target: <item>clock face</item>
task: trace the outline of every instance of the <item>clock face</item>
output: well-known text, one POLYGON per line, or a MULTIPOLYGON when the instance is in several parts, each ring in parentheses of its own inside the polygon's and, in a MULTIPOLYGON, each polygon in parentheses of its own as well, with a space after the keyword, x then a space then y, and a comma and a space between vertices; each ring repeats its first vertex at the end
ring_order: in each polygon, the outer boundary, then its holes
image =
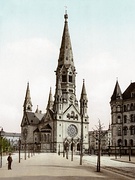
POLYGON ((68 135, 73 138, 78 134, 78 130, 76 126, 72 124, 68 126, 67 131, 68 135))
POLYGON ((69 99, 72 103, 73 100, 73 96, 70 96, 69 99))
POLYGON ((26 141, 27 135, 28 133, 26 127, 23 131, 23 136, 26 141))

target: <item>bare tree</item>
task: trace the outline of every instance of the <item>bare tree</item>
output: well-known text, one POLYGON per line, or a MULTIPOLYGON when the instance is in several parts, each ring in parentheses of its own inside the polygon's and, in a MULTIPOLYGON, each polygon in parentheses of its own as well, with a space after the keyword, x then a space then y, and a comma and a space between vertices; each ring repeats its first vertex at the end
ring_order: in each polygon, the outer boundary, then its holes
POLYGON ((93 136, 98 142, 98 150, 97 165, 97 172, 100 172, 100 164, 101 160, 100 162, 101 154, 101 141, 102 137, 106 134, 103 132, 103 123, 102 125, 100 119, 97 126, 96 125, 96 129, 95 131, 93 128, 94 132, 96 132, 96 136, 94 133, 93 136))

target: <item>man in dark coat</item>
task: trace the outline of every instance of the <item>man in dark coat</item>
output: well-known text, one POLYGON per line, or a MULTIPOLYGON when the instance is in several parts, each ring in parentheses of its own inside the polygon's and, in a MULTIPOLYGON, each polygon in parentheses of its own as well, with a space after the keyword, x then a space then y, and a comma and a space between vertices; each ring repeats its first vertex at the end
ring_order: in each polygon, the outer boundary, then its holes
POLYGON ((8 163, 8 170, 11 170, 12 159, 11 154, 10 152, 9 155, 7 159, 8 163))

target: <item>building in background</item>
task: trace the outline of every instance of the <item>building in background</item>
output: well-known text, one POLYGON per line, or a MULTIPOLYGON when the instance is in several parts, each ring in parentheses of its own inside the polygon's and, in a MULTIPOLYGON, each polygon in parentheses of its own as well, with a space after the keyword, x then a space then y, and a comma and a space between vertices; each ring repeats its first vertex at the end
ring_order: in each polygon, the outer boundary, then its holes
POLYGON ((7 132, 4 131, 3 128, 0 130, 0 151, 3 152, 16 151, 18 148, 18 144, 19 140, 21 137, 21 133, 17 133, 7 132))
MULTIPOLYGON (((101 137, 100 135, 101 141, 101 152, 102 156, 104 154, 111 154, 112 139, 111 135, 111 131, 110 124, 108 130, 102 130, 101 133, 101 137)), ((89 154, 98 154, 99 149, 98 148, 98 142, 99 144, 98 137, 98 130, 92 130, 94 131, 89 131, 89 154)))
POLYGON ((73 55, 71 43, 68 26, 68 16, 66 13, 64 17, 65 21, 64 27, 58 62, 57 68, 55 72, 56 74, 56 82, 54 100, 52 96, 51 89, 50 89, 47 107, 46 108, 46 112, 42 113, 42 112, 38 110, 38 106, 35 112, 32 111, 32 103, 30 93, 29 83, 28 82, 26 93, 24 104, 23 108, 24 108, 22 121, 21 124, 21 137, 22 145, 28 149, 34 149, 46 152, 55 152, 67 150, 71 151, 74 147, 74 151, 80 151, 81 129, 83 132, 83 148, 88 150, 88 140, 89 118, 87 112, 88 106, 88 102, 87 95, 85 87, 85 82, 83 79, 82 91, 80 97, 80 102, 78 102, 76 95, 76 68, 75 68, 73 55))
POLYGON ((112 94, 110 103, 111 107, 111 121, 112 139, 112 146, 117 148, 118 150, 119 148, 121 149, 121 153, 125 154, 129 154, 130 148, 131 150, 131 154, 135 154, 135 83, 131 83, 123 93, 121 91, 118 81, 117 81, 115 86, 113 94, 112 94))

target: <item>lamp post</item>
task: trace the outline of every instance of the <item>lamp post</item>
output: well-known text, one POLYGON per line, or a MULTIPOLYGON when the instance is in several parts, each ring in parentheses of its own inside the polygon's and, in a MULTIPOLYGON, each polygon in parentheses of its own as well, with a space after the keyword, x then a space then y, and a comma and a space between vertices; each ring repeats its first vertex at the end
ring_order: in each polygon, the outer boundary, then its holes
POLYGON ((119 149, 120 159, 121 157, 121 141, 119 144, 119 149))
POLYGON ((73 148, 74 150, 73 138, 71 140, 71 161, 73 161, 73 148))
POLYGON ((3 147, 2 138, 2 133, 3 129, 4 128, 0 127, 1 128, 0 135, 0 157, 1 155, 0 162, 0 168, 2 168, 2 151, 3 147))
POLYGON ((116 148, 116 142, 115 144, 115 159, 117 159, 117 155, 116 148))
POLYGON ((109 145, 108 154, 110 157, 110 138, 109 141, 109 145))
POLYGON ((129 146, 129 161, 131 161, 131 143, 129 146))
POLYGON ((80 145, 80 165, 82 165, 83 151, 83 115, 81 115, 81 132, 80 145))
POLYGON ((19 148, 19 164, 20 162, 20 152, 21 146, 21 142, 20 137, 18 142, 19 148))
POLYGON ((25 143, 24 152, 25 150, 24 154, 24 158, 26 161, 26 141, 25 139, 25 143))
POLYGON ((63 141, 63 157, 65 157, 65 145, 63 141))
POLYGON ((58 149, 59 147, 58 151, 58 155, 60 155, 60 143, 59 145, 58 149))

